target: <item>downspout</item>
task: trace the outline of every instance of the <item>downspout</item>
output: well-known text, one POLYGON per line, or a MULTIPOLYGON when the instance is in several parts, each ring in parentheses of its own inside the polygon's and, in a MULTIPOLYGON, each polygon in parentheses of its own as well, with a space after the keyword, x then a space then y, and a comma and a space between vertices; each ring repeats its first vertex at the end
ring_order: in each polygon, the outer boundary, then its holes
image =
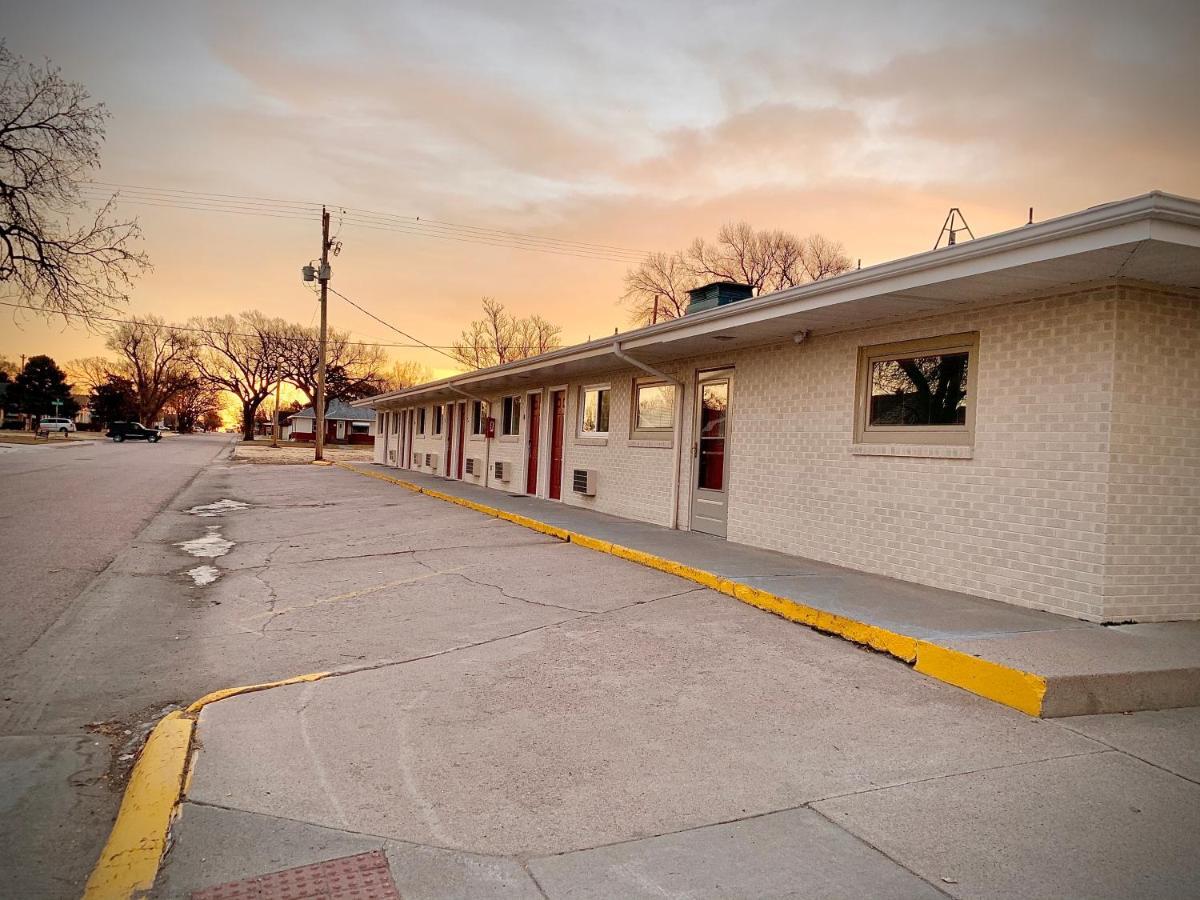
MULTIPOLYGON (((453 384, 447 386, 453 391, 469 399, 479 402, 486 418, 490 417, 490 401, 465 391, 453 384)), ((490 455, 491 439, 487 437, 485 424, 485 443, 484 476, 483 487, 490 487, 491 474, 490 455)))
MULTIPOLYGON (((684 395, 684 385, 682 381, 650 366, 626 354, 622 349, 619 341, 613 341, 613 353, 617 358, 647 373, 675 385, 676 395, 676 404, 673 448, 674 452, 673 467, 673 476, 671 486, 671 529, 679 529, 679 488, 683 452, 682 441, 682 426, 684 395)), ((637 414, 631 408, 631 415, 637 414)))

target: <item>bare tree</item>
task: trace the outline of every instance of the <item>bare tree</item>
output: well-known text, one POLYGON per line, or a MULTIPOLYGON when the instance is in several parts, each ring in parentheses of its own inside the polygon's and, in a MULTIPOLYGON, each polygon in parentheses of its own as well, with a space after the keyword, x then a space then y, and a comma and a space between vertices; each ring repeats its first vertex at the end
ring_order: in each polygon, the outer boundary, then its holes
POLYGON ((649 324, 653 319, 654 302, 658 299, 658 319, 673 318, 685 313, 688 301, 687 290, 709 281, 722 280, 749 285, 755 295, 775 291, 838 274, 850 269, 850 261, 840 244, 816 233, 802 239, 782 230, 760 230, 743 221, 722 225, 713 241, 698 237, 684 251, 672 254, 654 254, 626 273, 623 299, 630 307, 632 320, 638 324, 649 324))
POLYGON ((401 361, 393 364, 381 377, 380 384, 381 392, 396 391, 433 380, 433 371, 425 364, 413 361, 401 361))
POLYGON ((483 297, 482 302, 483 317, 470 323, 452 347, 451 354, 466 367, 473 369, 484 368, 530 357, 561 346, 561 328, 536 315, 526 318, 518 318, 507 311, 502 303, 490 297, 483 297))
POLYGON ((653 253, 635 267, 627 271, 625 278, 625 292, 622 298, 630 307, 631 320, 638 324, 650 324, 682 316, 686 310, 688 302, 688 290, 697 286, 698 280, 688 267, 681 253, 653 253))
POLYGON ((146 423, 156 422, 165 405, 175 393, 195 379, 191 351, 194 341, 189 333, 176 330, 159 317, 153 315, 118 325, 110 334, 105 347, 118 354, 119 363, 112 373, 128 379, 133 384, 139 421, 146 423))
POLYGON ((255 412, 281 378, 283 369, 282 335, 291 327, 281 320, 268 318, 258 311, 246 311, 237 316, 198 317, 190 321, 199 330, 192 354, 192 359, 202 379, 212 387, 232 393, 240 403, 243 440, 253 440, 255 412))
POLYGON ((817 233, 812 233, 805 239, 800 262, 808 281, 816 281, 841 274, 851 269, 851 261, 840 242, 833 241, 817 233))
POLYGON ((725 280, 750 285, 756 294, 761 292, 773 276, 778 274, 767 232, 756 231, 746 222, 722 224, 715 241, 710 242, 696 237, 685 253, 686 262, 695 277, 700 281, 725 280))
POLYGON ((99 167, 99 151, 108 114, 103 105, 92 101, 82 84, 65 81, 56 67, 27 64, 0 43, 0 282, 14 285, 17 296, 46 314, 91 316, 125 303, 133 278, 149 267, 148 257, 134 248, 140 234, 136 221, 113 221, 112 199, 96 212, 89 212, 78 187, 99 167))
POLYGON ((165 412, 173 418, 176 430, 182 433, 191 433, 199 426, 203 426, 214 417, 220 419, 221 399, 220 392, 198 377, 192 377, 176 391, 166 405, 165 412))
MULTIPOLYGON (((335 399, 352 400, 378 392, 387 358, 382 348, 353 341, 349 334, 330 329, 327 334, 326 406, 335 399)), ((319 330, 291 324, 277 337, 282 357, 281 378, 298 388, 311 404, 315 404, 319 358, 319 330)))
POLYGON ((116 374, 117 362, 107 357, 99 356, 93 356, 70 360, 63 366, 75 384, 93 390, 107 383, 109 376, 116 374))

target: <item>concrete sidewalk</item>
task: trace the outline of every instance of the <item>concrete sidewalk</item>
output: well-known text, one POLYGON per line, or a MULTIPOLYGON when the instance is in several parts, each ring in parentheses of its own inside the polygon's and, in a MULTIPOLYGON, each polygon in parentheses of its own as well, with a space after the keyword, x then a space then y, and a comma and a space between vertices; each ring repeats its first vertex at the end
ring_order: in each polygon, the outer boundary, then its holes
POLYGON ((1041 721, 927 678, 879 654, 800 628, 690 582, 337 469, 302 469, 283 476, 293 491, 303 483, 307 504, 282 510, 257 506, 281 487, 261 466, 232 469, 220 495, 251 504, 215 519, 238 544, 220 562, 226 574, 203 591, 220 603, 219 631, 261 620, 255 583, 238 576, 248 568, 273 589, 263 636, 247 643, 278 675, 304 642, 351 660, 331 677, 232 697, 203 707, 196 725, 192 769, 155 895, 174 899, 237 880, 380 850, 403 898, 839 898, 1189 896, 1200 877, 1193 844, 1200 827, 1200 708, 1041 721))
POLYGON ((346 467, 397 479, 682 564, 853 621, 1045 678, 1046 690, 1040 713, 1044 717, 1084 715, 1200 705, 1200 622, 1104 626, 973 596, 874 575, 731 542, 696 532, 673 530, 545 500, 502 492, 429 474, 374 465, 352 465, 346 467))

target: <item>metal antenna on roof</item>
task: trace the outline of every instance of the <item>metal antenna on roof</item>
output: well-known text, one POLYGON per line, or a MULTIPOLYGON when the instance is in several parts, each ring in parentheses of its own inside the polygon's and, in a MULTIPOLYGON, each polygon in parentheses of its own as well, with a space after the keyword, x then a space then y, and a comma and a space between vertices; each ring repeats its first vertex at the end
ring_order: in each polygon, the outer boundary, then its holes
POLYGON ((966 231, 970 238, 974 240, 974 235, 959 208, 955 207, 950 209, 933 249, 938 249, 944 236, 948 236, 947 247, 955 246, 957 242, 957 232, 966 231), (956 220, 959 224, 955 227, 956 220))

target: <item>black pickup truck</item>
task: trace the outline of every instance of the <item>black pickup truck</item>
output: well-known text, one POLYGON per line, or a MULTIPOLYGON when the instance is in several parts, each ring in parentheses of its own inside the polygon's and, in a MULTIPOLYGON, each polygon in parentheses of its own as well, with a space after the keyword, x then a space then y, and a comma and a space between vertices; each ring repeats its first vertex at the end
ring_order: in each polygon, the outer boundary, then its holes
POLYGON ((112 422, 105 436, 117 442, 122 442, 126 440, 145 440, 152 444, 161 440, 161 433, 156 429, 148 428, 137 422, 112 422))

